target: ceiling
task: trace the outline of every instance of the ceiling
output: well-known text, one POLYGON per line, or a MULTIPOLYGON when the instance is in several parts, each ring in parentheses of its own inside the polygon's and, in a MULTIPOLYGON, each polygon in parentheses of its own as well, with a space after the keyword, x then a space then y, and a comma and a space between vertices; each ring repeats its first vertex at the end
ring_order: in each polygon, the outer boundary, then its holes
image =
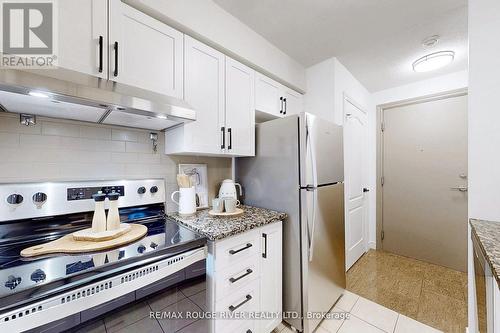
POLYGON ((460 70, 467 69, 467 0, 303 0, 213 0, 220 6, 303 65, 307 67, 334 56, 370 91, 377 91, 460 70), (442 69, 428 73, 414 73, 410 64, 423 55, 442 50, 452 50, 457 53, 453 63, 442 69), (440 41, 431 49, 425 50, 422 45, 423 39, 436 34, 441 36, 440 41))

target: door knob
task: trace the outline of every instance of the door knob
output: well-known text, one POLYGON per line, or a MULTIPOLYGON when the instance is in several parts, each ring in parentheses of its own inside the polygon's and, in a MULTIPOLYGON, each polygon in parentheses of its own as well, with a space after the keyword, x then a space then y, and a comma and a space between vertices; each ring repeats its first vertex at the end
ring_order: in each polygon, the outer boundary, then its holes
POLYGON ((449 189, 454 190, 456 190, 462 192, 466 192, 468 191, 468 187, 466 186, 460 186, 456 187, 452 187, 449 189))

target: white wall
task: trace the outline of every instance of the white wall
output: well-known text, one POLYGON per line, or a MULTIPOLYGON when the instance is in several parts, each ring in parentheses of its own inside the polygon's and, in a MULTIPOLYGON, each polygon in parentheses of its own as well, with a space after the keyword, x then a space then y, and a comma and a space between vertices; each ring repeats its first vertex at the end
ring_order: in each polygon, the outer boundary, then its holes
MULTIPOLYGON (((469 178, 469 217, 474 218, 500 221, 500 173, 498 172, 500 164, 500 111, 499 102, 500 80, 500 40, 497 35, 500 30, 500 2, 496 0, 484 0, 480 1, 469 1, 469 76, 469 178)), ((475 318, 474 289, 469 287, 469 332, 474 332, 475 318)), ((469 286, 473 285, 474 277, 471 271, 469 271, 469 286)), ((472 267, 472 254, 469 241, 469 267, 472 267)))
POLYGON ((306 74, 307 92, 304 96, 304 107, 307 112, 314 114, 328 121, 335 122, 335 89, 334 85, 335 79, 335 58, 330 58, 306 69, 306 74))
POLYGON ((436 94, 467 88, 468 84, 468 70, 461 71, 452 73, 421 81, 380 91, 373 93, 373 101, 375 105, 379 105, 393 103, 436 94))
MULTIPOLYGON (((344 96, 348 96, 352 100, 367 114, 368 121, 367 142, 367 157, 369 161, 375 159, 376 150, 374 146, 368 144, 375 135, 375 130, 371 125, 374 121, 375 113, 370 111, 374 108, 371 95, 368 91, 337 59, 333 57, 306 69, 307 87, 307 92, 304 96, 305 102, 305 110, 322 118, 333 122, 340 125, 344 124, 344 96)), ((368 246, 374 248, 375 246, 375 211, 376 206, 375 185, 375 168, 366 168, 365 186, 373 190, 367 193, 367 216, 368 238, 368 246)))
POLYGON ((305 70, 303 66, 237 19, 210 0, 125 0, 125 2, 158 19, 218 49, 244 63, 299 91, 304 92, 306 87, 305 70))

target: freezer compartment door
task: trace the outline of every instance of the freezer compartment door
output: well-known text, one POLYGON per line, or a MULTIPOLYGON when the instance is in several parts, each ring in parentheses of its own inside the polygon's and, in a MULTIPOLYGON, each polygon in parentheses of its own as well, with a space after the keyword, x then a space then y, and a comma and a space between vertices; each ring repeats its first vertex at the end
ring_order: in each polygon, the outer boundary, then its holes
POLYGON ((313 186, 342 182, 344 178, 343 145, 343 129, 342 127, 307 113, 302 113, 300 116, 300 166, 301 173, 300 178, 300 183, 301 187, 313 186))
MULTIPOLYGON (((307 235, 303 247, 304 267, 303 271, 304 309, 305 314, 310 313, 324 313, 329 311, 337 301, 344 291, 346 286, 345 266, 344 187, 343 182, 334 185, 322 186, 314 190, 301 190, 303 207, 302 212, 304 221, 306 221, 307 235)), ((320 324, 320 319, 304 320, 304 333, 310 333, 320 324)))

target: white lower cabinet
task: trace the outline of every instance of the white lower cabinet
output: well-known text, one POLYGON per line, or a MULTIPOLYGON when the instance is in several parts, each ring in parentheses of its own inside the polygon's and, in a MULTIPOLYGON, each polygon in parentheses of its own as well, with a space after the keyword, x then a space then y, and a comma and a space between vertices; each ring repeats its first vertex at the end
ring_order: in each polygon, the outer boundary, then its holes
POLYGON ((210 243, 207 264, 208 288, 208 304, 210 309, 224 316, 213 321, 211 329, 213 333, 237 332, 248 333, 269 333, 281 323, 282 303, 282 222, 280 221, 228 238, 210 243), (275 314, 269 319, 256 319, 265 314, 269 318, 269 314, 275 314))

